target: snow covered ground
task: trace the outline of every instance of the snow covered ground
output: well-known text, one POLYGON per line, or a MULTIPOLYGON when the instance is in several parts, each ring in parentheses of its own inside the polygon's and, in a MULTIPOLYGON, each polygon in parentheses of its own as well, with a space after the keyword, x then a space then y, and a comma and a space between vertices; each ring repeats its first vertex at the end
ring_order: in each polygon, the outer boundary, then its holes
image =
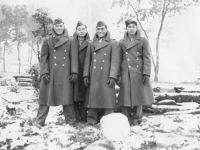
MULTIPOLYGON (((174 150, 178 149, 183 150, 200 150, 200 115, 198 114, 165 115, 159 114, 144 114, 143 120, 141 125, 131 126, 131 134, 126 138, 122 139, 119 141, 111 141, 102 136, 99 124, 92 126, 80 122, 75 124, 75 126, 66 125, 62 113, 62 107, 51 107, 47 118, 45 127, 39 129, 33 125, 37 111, 38 104, 33 89, 22 89, 17 93, 10 92, 9 87, 0 87, 0 149, 4 150, 8 149, 13 150, 56 150, 62 149, 69 150, 80 150, 84 149, 89 150, 141 150, 174 150)), ((173 87, 178 85, 161 83, 163 84, 153 84, 154 87, 162 87, 163 91, 167 91, 173 87)), ((193 85, 191 87, 196 88, 193 85)))

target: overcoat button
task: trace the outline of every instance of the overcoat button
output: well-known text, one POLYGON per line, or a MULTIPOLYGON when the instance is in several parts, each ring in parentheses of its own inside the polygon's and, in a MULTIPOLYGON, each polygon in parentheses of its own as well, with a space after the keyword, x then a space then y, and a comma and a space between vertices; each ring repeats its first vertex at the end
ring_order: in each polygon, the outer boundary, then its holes
POLYGON ((129 68, 131 68, 131 66, 129 64, 129 68))
POLYGON ((53 58, 56 59, 56 56, 53 58))
POLYGON ((66 52, 66 50, 63 51, 66 52))
POLYGON ((102 62, 105 62, 103 59, 102 62))
POLYGON ((106 55, 106 53, 103 54, 106 55))
POLYGON ((138 68, 140 66, 137 65, 136 67, 138 68))
POLYGON ((103 69, 102 66, 101 69, 103 69))
POLYGON ((128 54, 128 52, 125 53, 128 54))
POLYGON ((57 66, 57 64, 54 65, 57 66))
POLYGON ((66 66, 64 64, 61 66, 66 66))
POLYGON ((65 57, 62 58, 65 59, 65 57))
POLYGON ((96 62, 96 59, 93 60, 96 62))
POLYGON ((96 66, 93 67, 96 68, 96 66))
POLYGON ((96 53, 93 54, 96 55, 96 53))

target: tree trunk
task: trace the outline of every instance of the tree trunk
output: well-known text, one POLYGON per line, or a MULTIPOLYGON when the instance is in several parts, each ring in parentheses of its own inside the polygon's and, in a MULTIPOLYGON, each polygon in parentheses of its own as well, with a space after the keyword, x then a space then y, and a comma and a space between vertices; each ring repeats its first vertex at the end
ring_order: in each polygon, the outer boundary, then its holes
POLYGON ((30 65, 32 65, 32 54, 33 56, 32 52, 34 51, 33 43, 31 43, 31 47, 30 56, 30 65))
POLYGON ((37 56, 39 63, 40 61, 40 49, 38 41, 37 43, 37 56))
POLYGON ((21 66, 20 53, 20 42, 18 40, 17 44, 18 56, 19 67, 18 69, 19 75, 21 72, 21 66))
POLYGON ((5 62, 6 58, 5 60, 6 47, 6 44, 4 44, 4 48, 3 57, 3 64, 4 72, 6 72, 6 67, 5 62))
POLYGON ((158 77, 159 69, 159 47, 160 37, 163 27, 163 25, 166 13, 164 10, 164 8, 163 8, 161 21, 160 26, 158 33, 158 35, 156 41, 156 61, 155 76, 154 81, 157 82, 159 81, 158 77))
POLYGON ((155 82, 158 82, 158 69, 155 65, 154 70, 155 74, 154 79, 155 82))

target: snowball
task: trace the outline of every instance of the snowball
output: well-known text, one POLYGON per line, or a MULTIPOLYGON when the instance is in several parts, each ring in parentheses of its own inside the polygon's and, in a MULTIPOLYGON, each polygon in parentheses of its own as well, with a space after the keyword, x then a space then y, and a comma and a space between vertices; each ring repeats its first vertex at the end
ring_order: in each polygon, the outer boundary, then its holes
POLYGON ((130 127, 128 119, 126 116, 120 113, 114 113, 105 116, 100 120, 101 130, 102 135, 109 139, 110 140, 116 141, 125 139, 130 133, 130 127))

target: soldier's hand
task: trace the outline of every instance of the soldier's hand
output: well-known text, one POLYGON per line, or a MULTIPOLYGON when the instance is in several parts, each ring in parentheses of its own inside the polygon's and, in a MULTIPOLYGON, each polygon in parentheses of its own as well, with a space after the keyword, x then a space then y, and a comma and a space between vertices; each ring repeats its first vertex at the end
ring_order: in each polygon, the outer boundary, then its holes
POLYGON ((120 87, 121 83, 121 77, 119 75, 117 78, 116 84, 120 87))
POLYGON ((48 75, 47 73, 42 75, 42 79, 45 84, 49 83, 50 79, 49 73, 48 75))
POLYGON ((84 77, 84 79, 83 80, 86 87, 89 85, 89 78, 88 77, 84 77))
POLYGON ((143 78, 143 83, 145 86, 148 82, 149 84, 149 75, 145 75, 144 73, 143 78))
POLYGON ((109 87, 113 87, 114 86, 116 82, 114 78, 109 77, 108 82, 107 82, 109 86, 109 87))
POLYGON ((73 72, 70 76, 70 82, 75 83, 77 82, 78 78, 78 74, 74 73, 73 72))

